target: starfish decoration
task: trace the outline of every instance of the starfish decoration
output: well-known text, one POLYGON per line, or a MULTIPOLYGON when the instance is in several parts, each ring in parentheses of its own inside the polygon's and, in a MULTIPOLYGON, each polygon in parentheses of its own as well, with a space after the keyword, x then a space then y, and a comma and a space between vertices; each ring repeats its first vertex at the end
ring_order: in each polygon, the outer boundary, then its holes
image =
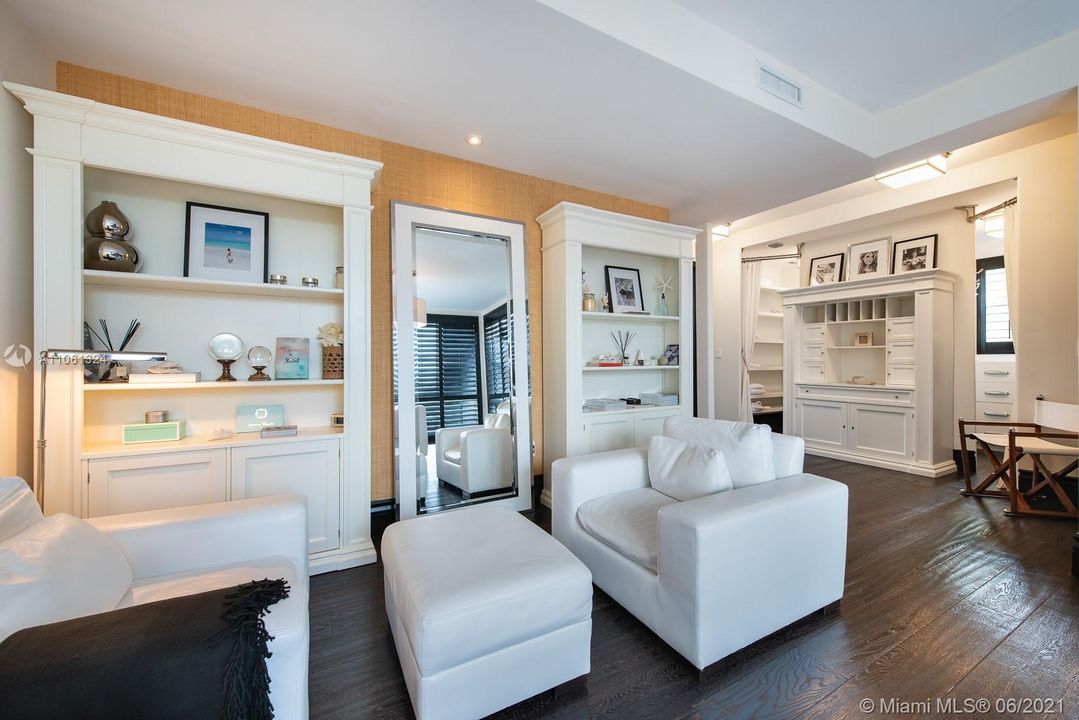
POLYGON ((670 277, 664 279, 661 276, 655 289, 663 294, 664 294, 669 290, 673 289, 672 281, 670 277))

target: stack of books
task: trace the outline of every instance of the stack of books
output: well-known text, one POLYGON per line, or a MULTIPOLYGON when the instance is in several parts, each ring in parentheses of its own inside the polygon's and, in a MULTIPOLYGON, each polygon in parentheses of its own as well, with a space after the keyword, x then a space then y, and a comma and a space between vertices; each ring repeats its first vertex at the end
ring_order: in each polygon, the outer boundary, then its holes
POLYGON ((654 393, 640 393, 641 402, 644 404, 660 406, 675 406, 679 404, 679 396, 676 394, 654 393))
POLYGON ((585 409, 591 411, 622 410, 626 409, 627 405, 625 400, 609 398, 590 398, 585 401, 585 409))

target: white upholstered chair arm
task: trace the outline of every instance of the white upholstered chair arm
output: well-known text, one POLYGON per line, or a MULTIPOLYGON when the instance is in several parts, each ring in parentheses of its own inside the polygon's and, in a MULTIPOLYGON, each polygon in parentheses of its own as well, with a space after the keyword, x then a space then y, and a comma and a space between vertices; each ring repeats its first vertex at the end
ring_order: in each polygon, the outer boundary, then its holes
POLYGON ((217 568, 273 556, 291 559, 306 580, 308 573, 308 542, 306 501, 302 496, 282 495, 93 518, 87 520, 117 543, 127 558, 135 579, 217 568))
POLYGON ((774 464, 776 477, 780 478, 803 473, 805 449, 805 441, 800 437, 774 433, 772 435, 774 464))
POLYGON ((437 429, 435 433, 436 457, 443 458, 446 451, 460 446, 461 439, 461 435, 466 432, 474 430, 483 429, 483 425, 471 425, 469 426, 443 428, 437 429))
POLYGON ((559 459, 552 464, 551 492, 552 496, 552 534, 565 544, 575 523, 577 509, 584 503, 592 499, 615 493, 649 486, 646 448, 634 448, 559 459))
POLYGON ((814 475, 800 474, 757 485, 666 506, 660 509, 658 573, 661 593, 670 612, 687 616, 686 627, 695 627, 696 636, 683 638, 674 646, 692 659, 720 657, 800 618, 799 610, 786 601, 794 587, 804 598, 820 598, 819 608, 842 596, 845 566, 848 491, 846 485, 814 475), (769 627, 761 627, 762 618, 767 618, 769 627))

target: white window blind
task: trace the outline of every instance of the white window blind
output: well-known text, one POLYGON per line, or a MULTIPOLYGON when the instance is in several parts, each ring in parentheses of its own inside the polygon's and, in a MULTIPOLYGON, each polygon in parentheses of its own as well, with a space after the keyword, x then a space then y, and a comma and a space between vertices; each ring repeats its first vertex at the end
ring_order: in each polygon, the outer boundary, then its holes
POLYGON ((986 269, 983 276, 985 304, 985 341, 991 343, 1012 341, 1011 329, 1008 310, 1008 300, 1005 268, 986 269))

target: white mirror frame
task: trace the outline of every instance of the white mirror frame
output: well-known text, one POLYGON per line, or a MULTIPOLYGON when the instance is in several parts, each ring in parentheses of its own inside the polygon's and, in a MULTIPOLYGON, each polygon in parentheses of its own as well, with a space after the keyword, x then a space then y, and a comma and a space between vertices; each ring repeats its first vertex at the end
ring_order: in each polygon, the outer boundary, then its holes
MULTIPOLYGON (((514 369, 513 407, 511 418, 515 449, 517 496, 488 502, 523 511, 531 510, 533 489, 531 423, 531 409, 528 393, 529 351, 527 339, 526 313, 516 308, 527 308, 526 248, 522 223, 394 201, 391 205, 391 216, 395 301, 394 320, 398 328, 412 328, 414 320, 414 284, 410 279, 415 263, 414 232, 417 227, 430 227, 473 232, 507 239, 510 251, 512 330, 514 369)), ((393 429, 396 448, 415 448, 416 442, 415 422, 401 422, 400 418, 412 419, 415 415, 415 388, 414 337, 412 332, 398 332, 397 366, 398 376, 398 423, 393 429)), ((416 453, 400 451, 396 453, 396 493, 400 520, 418 515, 416 473, 416 453)))

